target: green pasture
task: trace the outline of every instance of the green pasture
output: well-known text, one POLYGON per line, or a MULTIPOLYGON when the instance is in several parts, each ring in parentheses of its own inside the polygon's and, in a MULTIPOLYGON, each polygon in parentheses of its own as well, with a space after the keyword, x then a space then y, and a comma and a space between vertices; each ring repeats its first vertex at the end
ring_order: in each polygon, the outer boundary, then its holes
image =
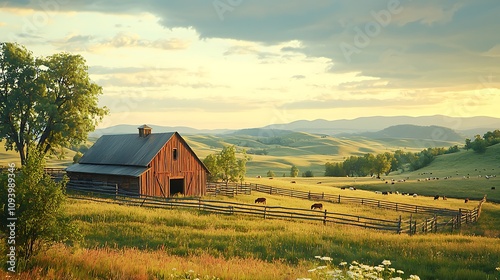
MULTIPOLYGON (((203 214, 193 210, 176 210, 152 209, 83 200, 70 199, 66 205, 67 213, 79 227, 85 240, 78 248, 56 247, 35 258, 29 277, 40 279, 72 279, 70 275, 79 279, 187 279, 183 278, 161 278, 172 273, 200 273, 200 280, 203 276, 218 277, 225 279, 296 279, 302 277, 316 278, 306 270, 319 265, 314 256, 330 256, 335 264, 354 261, 376 266, 383 260, 391 260, 392 266, 404 271, 406 277, 413 273, 424 279, 493 279, 499 275, 495 268, 500 266, 500 241, 497 229, 490 227, 494 221, 489 221, 500 209, 500 205, 488 203, 484 205, 482 218, 478 224, 465 227, 460 234, 433 234, 409 236, 339 225, 325 226, 320 223, 299 222, 232 215, 203 214), (483 231, 487 236, 476 236, 483 231), (496 233, 498 237, 486 237, 496 233), (145 263, 149 269, 142 269, 145 263), (165 261, 157 262, 158 257, 165 261)), ((267 203, 307 207, 310 202, 303 200, 272 196, 267 203)), ((238 196, 235 200, 250 203, 258 194, 238 196)), ((397 215, 370 208, 364 214, 397 215)), ((353 207, 344 210, 355 212, 364 210, 353 207)))

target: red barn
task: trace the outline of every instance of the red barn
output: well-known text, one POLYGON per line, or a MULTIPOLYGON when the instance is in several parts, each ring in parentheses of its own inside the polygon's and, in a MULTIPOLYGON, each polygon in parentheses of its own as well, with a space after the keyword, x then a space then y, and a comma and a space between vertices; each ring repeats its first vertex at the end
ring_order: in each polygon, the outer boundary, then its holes
POLYGON ((119 189, 143 195, 168 197, 178 194, 189 196, 202 196, 206 194, 206 183, 208 170, 182 137, 177 132, 167 133, 159 133, 153 134, 150 127, 144 125, 138 128, 139 134, 105 135, 100 137, 97 141, 83 156, 78 163, 68 167, 66 171, 71 180, 79 180, 103 182, 109 184, 118 185, 119 189))

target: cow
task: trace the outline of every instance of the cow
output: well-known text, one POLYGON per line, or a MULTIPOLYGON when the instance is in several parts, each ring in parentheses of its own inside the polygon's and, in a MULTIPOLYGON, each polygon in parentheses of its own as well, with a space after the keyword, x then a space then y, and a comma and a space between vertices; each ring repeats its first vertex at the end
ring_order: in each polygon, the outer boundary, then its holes
POLYGON ((469 198, 466 198, 464 201, 464 203, 468 203, 469 202, 469 198))
POLYGON ((311 210, 316 209, 322 210, 323 206, 324 205, 320 203, 316 203, 312 205, 311 206, 311 210))
POLYGON ((447 200, 447 197, 445 196, 442 197, 443 200, 447 200))
POLYGON ((255 200, 255 203, 261 203, 266 204, 266 198, 262 197, 258 198, 255 200))
POLYGON ((491 190, 495 190, 495 187, 491 187, 491 190))
POLYGON ((382 192, 382 195, 388 195, 388 193, 389 192, 386 191, 382 192))
POLYGON ((434 198, 434 200, 439 200, 439 195, 435 195, 434 198))

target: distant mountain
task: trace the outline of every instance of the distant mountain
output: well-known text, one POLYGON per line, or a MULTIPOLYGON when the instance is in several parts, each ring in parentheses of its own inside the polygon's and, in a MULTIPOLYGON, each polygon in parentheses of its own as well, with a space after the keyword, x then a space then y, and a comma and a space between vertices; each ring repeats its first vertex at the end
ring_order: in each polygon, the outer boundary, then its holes
POLYGON ((451 117, 440 115, 411 117, 407 116, 392 116, 388 117, 384 116, 362 117, 349 120, 345 119, 328 121, 323 119, 313 120, 314 121, 300 120, 285 124, 275 124, 263 127, 266 129, 275 129, 288 130, 331 135, 336 135, 344 133, 351 133, 374 132, 393 126, 404 124, 408 124, 422 126, 439 126, 449 128, 463 134, 468 137, 471 137, 470 133, 480 134, 500 128, 500 118, 477 116, 479 117, 451 117))
MULTIPOLYGON (((201 130, 189 127, 179 126, 166 126, 152 125, 148 124, 152 129, 153 133, 176 132, 187 135, 192 134, 220 134, 234 132, 231 130, 223 129, 205 130, 201 130)), ((123 125, 118 125, 101 129, 97 129, 93 132, 89 133, 89 137, 97 138, 103 135, 120 134, 126 134, 137 133, 140 125, 136 125, 122 124, 123 125)))
POLYGON ((361 136, 373 139, 384 139, 388 138, 397 139, 415 139, 428 140, 451 141, 462 142, 465 140, 465 136, 458 133, 451 129, 445 127, 439 126, 420 126, 414 125, 405 124, 401 125, 391 126, 382 130, 375 132, 367 132, 355 134, 346 135, 347 137, 352 136, 361 136))
POLYGON ((259 137, 276 137, 289 134, 294 132, 296 131, 288 130, 275 129, 257 128, 251 128, 247 129, 243 129, 235 131, 230 134, 237 135, 243 135, 259 137))

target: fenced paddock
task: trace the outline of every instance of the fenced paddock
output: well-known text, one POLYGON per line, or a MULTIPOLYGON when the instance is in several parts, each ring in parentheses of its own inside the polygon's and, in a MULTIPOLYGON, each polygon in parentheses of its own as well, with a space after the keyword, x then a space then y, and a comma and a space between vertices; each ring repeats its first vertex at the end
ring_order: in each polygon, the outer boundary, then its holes
MULTIPOLYGON (((301 208, 293 208, 289 207, 260 205, 214 200, 208 200, 197 197, 186 198, 182 197, 174 197, 166 198, 140 195, 121 190, 115 185, 109 185, 97 182, 78 182, 72 181, 67 184, 67 192, 70 197, 77 199, 87 199, 99 201, 104 201, 99 198, 111 199, 111 203, 118 203, 124 205, 169 209, 191 209, 200 213, 213 213, 227 215, 244 215, 257 217, 265 219, 280 219, 284 220, 317 222, 331 226, 337 224, 347 225, 398 233, 404 233, 411 234, 450 231, 457 229, 464 223, 476 222, 479 216, 480 206, 472 211, 458 211, 457 215, 452 217, 448 216, 442 217, 435 214, 432 218, 419 222, 411 218, 404 221, 401 217, 395 220, 368 217, 332 212, 325 210, 312 210, 301 208)), ((242 192, 248 190, 243 188, 238 191, 237 187, 234 191, 242 192)), ((222 185, 218 187, 222 189, 226 186, 222 185)))

